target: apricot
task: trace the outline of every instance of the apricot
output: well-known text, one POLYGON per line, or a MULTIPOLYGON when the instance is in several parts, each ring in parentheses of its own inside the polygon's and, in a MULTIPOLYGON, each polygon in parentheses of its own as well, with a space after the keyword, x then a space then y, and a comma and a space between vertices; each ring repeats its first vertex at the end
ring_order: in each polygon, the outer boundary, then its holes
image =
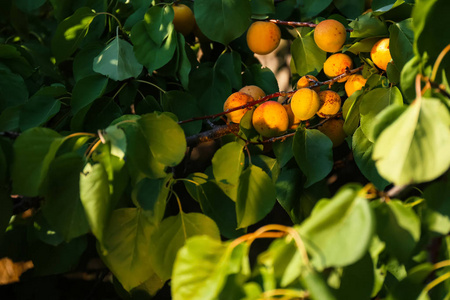
POLYGON ((389 48, 389 38, 384 38, 375 43, 370 52, 371 58, 375 65, 379 68, 386 71, 388 63, 392 60, 390 59, 392 59, 389 48))
POLYGON ((274 101, 266 101, 257 107, 254 111, 252 117, 252 122, 253 126, 258 133, 262 136, 268 138, 278 136, 282 134, 287 131, 289 124, 289 118, 287 113, 283 105, 278 102, 274 101))
POLYGON ((344 122, 344 120, 340 119, 330 119, 318 128, 318 130, 325 134, 331 140, 333 144, 333 148, 340 146, 345 140, 346 136, 346 135, 343 128, 344 122))
MULTIPOLYGON (((313 85, 318 81, 316 77, 312 75, 304 75, 298 80, 297 85, 297 89, 305 88, 313 85)), ((313 88, 312 89, 318 93, 320 89, 320 87, 318 86, 313 88)))
POLYGON ((278 46, 280 42, 281 38, 281 32, 279 28, 276 24, 270 22, 260 21, 256 21, 250 25, 246 37, 248 46, 251 51, 257 54, 265 55, 275 50, 278 46))
POLYGON ((249 86, 245 86, 238 91, 249 95, 253 97, 254 100, 257 100, 267 95, 265 93, 260 87, 253 85, 247 85, 249 86))
POLYGON ((292 104, 288 103, 283 105, 288 115, 289 120, 289 124, 288 128, 291 129, 296 129, 301 122, 301 120, 295 117, 295 116, 292 110, 291 105, 292 104))
POLYGON ((330 90, 325 90, 320 92, 319 93, 320 107, 318 111, 317 110, 317 115, 322 118, 324 118, 328 116, 334 115, 339 112, 340 106, 341 108, 341 99, 339 95, 335 92, 330 90))
POLYGON ((187 6, 183 4, 174 4, 172 7, 174 11, 174 17, 173 22, 175 30, 181 33, 186 36, 187 35, 193 31, 196 23, 194 15, 191 9, 187 6))
MULTIPOLYGON (((250 95, 240 92, 235 92, 228 97, 224 104, 224 111, 237 107, 244 105, 254 100, 250 95)), ((249 110, 248 106, 247 108, 234 111, 227 114, 226 113, 228 121, 235 123, 239 123, 242 118, 247 111, 249 110)))
POLYGON ((296 91, 292 97, 290 104, 291 104, 291 108, 296 118, 302 121, 307 120, 311 118, 316 114, 320 107, 320 102, 318 94, 314 90, 307 88, 303 88, 296 91))
POLYGON ((367 79, 365 79, 362 75, 358 74, 354 74, 349 76, 345 84, 345 90, 348 97, 349 97, 356 91, 362 89, 362 88, 366 83, 367 79))
POLYGON ((340 50, 345 42, 346 38, 346 30, 343 24, 338 21, 331 19, 322 21, 315 27, 314 34, 314 40, 318 47, 324 51, 329 52, 336 52, 340 50))
MULTIPOLYGON (((342 53, 336 53, 327 58, 327 59, 324 64, 324 72, 327 77, 332 78, 342 74, 346 72, 347 68, 350 69, 353 67, 353 62, 351 58, 347 55, 342 53)), ((347 76, 337 81, 340 82, 345 82, 348 78, 348 76, 347 76)))

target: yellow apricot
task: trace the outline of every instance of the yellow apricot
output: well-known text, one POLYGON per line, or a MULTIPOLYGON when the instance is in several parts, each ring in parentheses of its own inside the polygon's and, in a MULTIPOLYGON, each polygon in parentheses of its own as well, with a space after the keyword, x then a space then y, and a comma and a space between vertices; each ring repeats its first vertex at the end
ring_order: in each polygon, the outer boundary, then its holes
POLYGON ((257 107, 254 111, 252 117, 252 122, 253 126, 258 133, 262 136, 268 138, 278 136, 284 133, 288 128, 289 124, 289 120, 288 115, 283 105, 278 102, 274 101, 266 101, 257 107))
POLYGON ((353 74, 348 77, 348 79, 345 84, 345 90, 348 97, 349 97, 356 91, 361 89, 366 83, 367 79, 365 79, 362 75, 358 74, 353 74))
MULTIPOLYGON (((327 58, 327 59, 324 64, 324 72, 327 77, 332 78, 342 74, 346 72, 347 68, 351 70, 353 66, 353 62, 352 60, 348 55, 340 53, 336 53, 327 58)), ((347 80, 348 76, 347 76, 337 81, 340 82, 344 82, 347 80)))
POLYGON ((283 105, 288 115, 289 120, 289 124, 288 128, 291 129, 296 129, 301 122, 301 120, 295 117, 295 116, 292 110, 291 105, 292 104, 288 103, 283 105))
POLYGON ((307 88, 303 88, 296 91, 292 97, 291 102, 291 108, 296 118, 302 121, 307 120, 313 117, 319 109, 320 105, 319 95, 314 90, 307 88))
POLYGON ((325 90, 320 92, 319 93, 320 107, 318 111, 317 110, 317 115, 322 118, 324 118, 335 114, 338 113, 341 106, 341 99, 339 95, 335 92, 330 90, 325 90))
POLYGON ((375 43, 371 50, 370 54, 372 60, 377 67, 383 70, 386 70, 388 64, 391 60, 392 59, 389 48, 389 38, 384 38, 375 43))
MULTIPOLYGON (((315 76, 311 75, 305 75, 300 78, 297 83, 297 89, 305 88, 311 86, 315 84, 315 82, 318 82, 317 78, 315 76)), ((320 88, 319 86, 312 88, 314 91, 319 92, 320 88)))
POLYGON ((346 135, 343 128, 344 122, 344 120, 340 119, 330 119, 318 128, 318 130, 325 134, 331 140, 333 144, 333 148, 339 146, 345 141, 346 135))
MULTIPOLYGON (((235 92, 228 97, 224 104, 224 111, 237 107, 244 105, 254 100, 251 96, 241 92, 235 92)), ((227 114, 228 121, 235 123, 239 123, 242 118, 244 115, 249 109, 250 108, 244 108, 246 109, 241 109, 231 112, 227 114)))
POLYGON ((271 52, 277 48, 280 42, 281 38, 281 32, 279 28, 276 24, 270 22, 260 21, 256 21, 250 25, 246 37, 248 46, 251 51, 257 54, 265 55, 271 52))
POLYGON ((196 23, 194 15, 191 9, 187 6, 183 4, 174 4, 172 7, 174 11, 174 17, 173 22, 175 30, 181 33, 186 36, 187 35, 192 32, 194 28, 196 23))
POLYGON ((241 92, 242 92, 247 94, 253 97, 254 100, 257 100, 267 95, 265 93, 260 87, 253 85, 247 85, 249 86, 245 86, 238 91, 241 92))
POLYGON ((340 50, 345 42, 346 38, 346 30, 343 24, 338 21, 331 19, 322 21, 315 27, 314 34, 314 40, 318 47, 324 51, 329 52, 336 52, 340 50))

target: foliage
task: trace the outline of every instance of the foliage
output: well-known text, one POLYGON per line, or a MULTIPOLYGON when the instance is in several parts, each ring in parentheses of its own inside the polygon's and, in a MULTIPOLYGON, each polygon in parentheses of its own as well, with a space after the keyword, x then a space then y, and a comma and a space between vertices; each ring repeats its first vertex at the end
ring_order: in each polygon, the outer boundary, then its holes
MULTIPOLYGON (((0 252, 0 257, 17 262, 32 261, 33 267, 21 276, 21 284, 27 286, 80 271, 97 273, 98 283, 111 273, 115 297, 126 299, 147 299, 169 294, 174 299, 445 299, 449 298, 450 203, 450 71, 448 18, 449 0, 376 0, 357 3, 350 0, 207 0, 181 1, 194 11, 196 29, 185 36, 174 29, 172 2, 153 0, 112 1, 8 0, 0 4, 0 252), (334 149, 331 140, 317 128, 330 119, 314 116, 297 127, 270 139, 262 138, 252 126, 253 107, 272 98, 287 102, 295 91, 280 91, 275 74, 259 62, 246 44, 246 32, 253 21, 269 19, 279 27, 292 57, 290 64, 292 87, 304 75, 314 75, 318 81, 309 88, 332 89, 343 99, 342 111, 330 118, 345 118, 346 143, 334 149), (329 80, 322 68, 331 53, 321 50, 314 41, 314 26, 324 19, 335 19, 347 27, 347 38, 340 52, 347 54, 356 68, 329 80), (245 105, 248 109, 238 125, 224 120, 223 103, 234 92, 247 85, 257 85, 268 95, 245 105), (389 38, 391 59, 386 71, 378 69, 369 56, 374 43, 383 38, 389 38), (344 76, 359 72, 368 80, 361 89, 346 97, 344 76), (99 270, 88 269, 89 262, 96 259, 102 263, 99 270), (273 239, 265 244, 258 239, 273 239)), ((80 299, 99 292, 97 284, 93 284, 80 299)), ((24 293, 13 289, 17 299, 28 299, 24 293)))

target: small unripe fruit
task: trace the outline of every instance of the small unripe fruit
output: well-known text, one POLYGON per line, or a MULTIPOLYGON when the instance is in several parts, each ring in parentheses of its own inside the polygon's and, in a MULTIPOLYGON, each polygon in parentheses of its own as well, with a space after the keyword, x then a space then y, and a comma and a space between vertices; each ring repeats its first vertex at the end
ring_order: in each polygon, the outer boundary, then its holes
POLYGON ((253 97, 254 100, 257 100, 267 95, 265 93, 260 87, 253 85, 247 85, 249 86, 245 86, 238 91, 241 92, 242 92, 247 94, 253 97))
POLYGON ((365 79, 362 75, 358 74, 354 74, 350 76, 349 75, 348 79, 345 84, 345 90, 348 97, 349 97, 356 91, 361 89, 366 83, 367 79, 365 79))
POLYGON ((279 28, 276 24, 270 22, 260 21, 256 21, 250 25, 246 37, 248 46, 251 51, 257 54, 265 55, 275 50, 278 46, 280 42, 281 38, 281 32, 279 28))
POLYGON ((318 111, 320 106, 320 102, 318 94, 314 90, 307 88, 303 88, 296 91, 292 97, 290 104, 291 104, 291 108, 296 118, 302 121, 307 120, 313 117, 318 111))
POLYGON ((252 122, 253 126, 258 133, 262 136, 268 138, 278 136, 282 134, 287 131, 289 123, 288 115, 284 107, 279 103, 275 101, 267 101, 258 106, 254 111, 252 117, 252 122))
POLYGON ((346 135, 343 128, 344 122, 344 120, 340 119, 330 119, 317 129, 329 137, 333 144, 333 148, 339 146, 345 141, 346 135))
POLYGON ((314 33, 314 40, 318 47, 324 51, 329 52, 336 52, 340 50, 345 42, 346 38, 346 30, 343 24, 338 21, 331 19, 320 22, 315 28, 314 33))
MULTIPOLYGON (((254 100, 250 95, 240 92, 235 92, 228 97, 224 104, 224 111, 237 107, 244 105, 254 100)), ((240 123, 240 121, 244 115, 249 109, 248 106, 247 108, 234 111, 227 114, 228 121, 235 123, 240 123)))
POLYGON ((301 120, 295 117, 291 107, 291 103, 288 103, 283 105, 288 115, 289 120, 289 124, 288 128, 291 129, 296 129, 301 122, 301 120))
POLYGON ((391 60, 392 59, 389 48, 389 38, 384 38, 375 43, 370 52, 372 60, 377 67, 383 70, 386 70, 388 64, 391 60))
POLYGON ((326 117, 334 115, 339 112, 339 110, 341 106, 341 99, 339 95, 335 92, 330 90, 326 90, 319 92, 320 107, 317 113, 318 116, 322 118, 326 118, 326 117))
POLYGON ((172 7, 174 11, 174 17, 173 22, 175 30, 181 33, 186 36, 187 35, 192 32, 194 28, 196 23, 194 15, 191 9, 187 6, 183 4, 174 4, 172 7))
MULTIPOLYGON (((305 88, 311 86, 315 84, 315 82, 318 82, 317 78, 315 76, 311 75, 305 75, 300 78, 297 83, 297 89, 305 88)), ((319 86, 312 88, 314 91, 319 92, 320 88, 319 86)))
MULTIPOLYGON (((332 55, 328 57, 324 64, 324 72, 327 77, 332 78, 345 73, 347 69, 352 69, 353 65, 353 61, 352 60, 348 55, 340 53, 337 53, 332 55)), ((348 78, 348 76, 345 76, 345 77, 337 81, 340 82, 345 82, 348 78)))

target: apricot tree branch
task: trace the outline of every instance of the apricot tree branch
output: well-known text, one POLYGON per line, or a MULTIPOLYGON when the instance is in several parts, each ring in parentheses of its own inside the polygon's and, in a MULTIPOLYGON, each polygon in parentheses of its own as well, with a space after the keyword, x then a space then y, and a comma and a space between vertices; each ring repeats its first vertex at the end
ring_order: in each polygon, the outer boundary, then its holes
MULTIPOLYGON (((317 26, 317 24, 310 22, 301 22, 289 21, 285 21, 274 19, 269 19, 266 21, 279 25, 295 27, 308 27, 313 28, 317 26)), ((352 32, 354 30, 350 28, 346 28, 347 33, 348 32, 352 32)))

